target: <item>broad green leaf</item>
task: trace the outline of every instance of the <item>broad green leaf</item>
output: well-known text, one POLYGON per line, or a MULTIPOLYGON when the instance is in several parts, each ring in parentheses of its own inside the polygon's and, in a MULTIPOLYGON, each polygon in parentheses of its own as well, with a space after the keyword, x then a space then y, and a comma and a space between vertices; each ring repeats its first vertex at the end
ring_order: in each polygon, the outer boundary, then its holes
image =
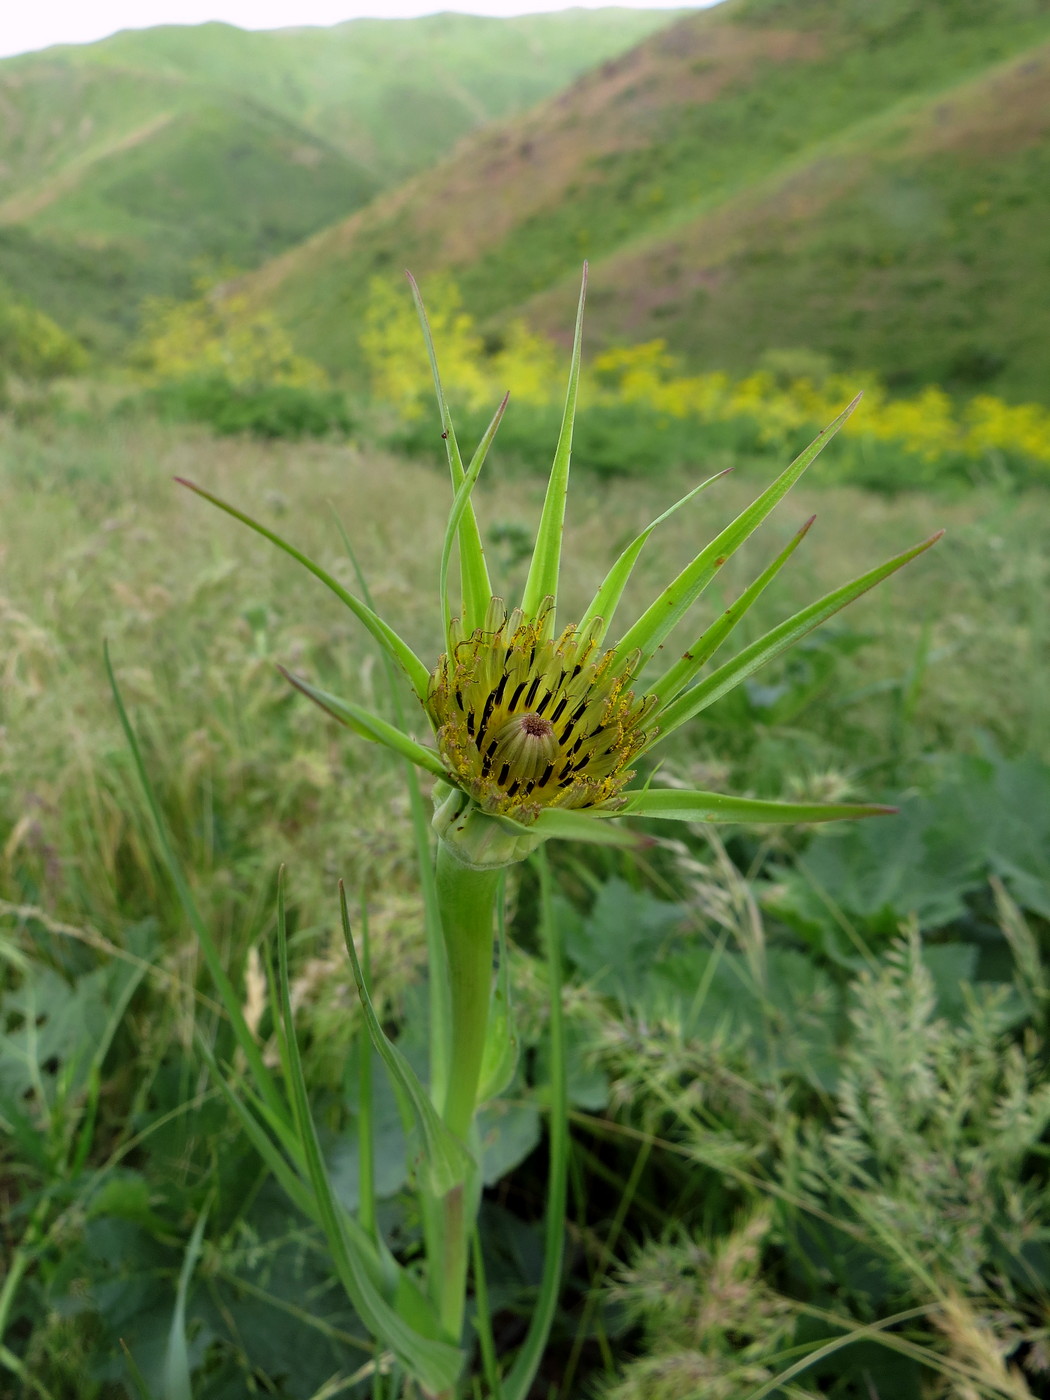
POLYGON ((781 654, 833 615, 937 542, 944 533, 939 531, 928 539, 866 573, 802 610, 756 641, 692 688, 682 693, 661 712, 659 737, 664 737, 739 684, 760 667, 781 654))
POLYGON ((198 1217, 185 1253, 176 1292, 175 1304, 163 1363, 163 1400, 193 1400, 191 1372, 186 1325, 186 1306, 189 1286, 200 1254, 207 1213, 206 1207, 198 1217))
POLYGON ((447 782, 453 782, 436 752, 420 744, 386 721, 353 702, 342 700, 296 676, 279 665, 278 670, 297 689, 333 717, 366 739, 382 743, 406 759, 447 782))
POLYGON ((302 565, 323 583, 349 608, 406 674, 420 700, 425 702, 430 678, 428 670, 406 643, 369 607, 343 587, 333 576, 286 540, 234 506, 201 487, 181 477, 175 477, 176 481, 193 491, 271 542, 302 565))
POLYGON ((646 665, 688 609, 723 565, 769 514, 855 409, 860 399, 859 394, 847 407, 789 466, 766 490, 704 549, 668 586, 621 640, 617 649, 626 654, 637 649, 642 652, 642 666, 646 665))
MULTIPOLYGON (((463 481, 457 489, 448 521, 442 551, 439 580, 440 600, 444 624, 444 636, 449 639, 452 613, 448 587, 448 571, 453 545, 460 536, 464 514, 471 503, 471 495, 509 400, 509 392, 504 397, 497 409, 472 459, 463 481)), ((460 539, 461 551, 464 542, 460 539)))
POLYGON ((789 803, 738 797, 702 791, 650 788, 643 792, 629 791, 623 795, 629 799, 622 815, 696 822, 726 822, 756 824, 796 824, 894 814, 898 809, 878 804, 841 804, 789 803))
POLYGON ((689 684, 729 635, 797 548, 816 519, 813 515, 804 525, 785 548, 767 568, 686 650, 681 659, 652 685, 646 684, 645 693, 657 695, 662 703, 668 703, 689 684))
MULTIPOLYGON (((468 632, 481 625, 491 597, 491 589, 483 547, 472 503, 467 500, 459 532, 461 582, 463 605, 463 620, 468 632)), ((431 368, 453 488, 457 494, 464 481, 465 474, 461 455, 440 376, 432 335, 419 288, 411 272, 407 274, 419 318, 431 368)))
POLYGON ((580 375, 583 317, 587 286, 587 265, 585 261, 579 299, 564 411, 552 469, 548 484, 532 559, 523 597, 522 610, 527 618, 536 616, 544 599, 549 596, 556 598, 560 568, 561 547, 568 486, 573 431, 580 375))
POLYGON ((423 1170, 428 1180, 428 1188, 435 1196, 442 1196, 465 1179, 472 1163, 468 1152, 443 1123, 427 1093, 405 1056, 386 1035, 376 1014, 365 982, 351 931, 344 887, 340 881, 340 900, 343 931, 360 1001, 371 1041, 386 1066, 394 1085, 404 1096, 409 1105, 424 1148, 423 1170))
POLYGON ((524 829, 547 837, 626 847, 638 847, 639 840, 636 834, 627 829, 608 825, 596 818, 618 814, 611 811, 600 812, 596 809, 587 811, 553 808, 545 808, 532 826, 524 829))
POLYGON ((604 625, 598 637, 599 641, 607 634, 624 589, 630 577, 636 562, 652 532, 708 486, 733 469, 729 468, 703 481, 653 521, 622 553, 613 565, 579 623, 580 631, 584 629, 591 619, 597 617, 603 619, 604 625))
POLYGON ((308 1095, 295 1033, 291 1001, 283 885, 283 878, 278 884, 278 929, 279 981, 283 1031, 287 1041, 295 1119, 309 1177, 317 1201, 318 1212, 336 1270, 358 1315, 376 1338, 389 1347, 401 1364, 426 1388, 439 1392, 452 1388, 462 1368, 463 1356, 456 1346, 421 1335, 382 1297, 368 1271, 358 1245, 349 1233, 334 1199, 310 1110, 308 1095))

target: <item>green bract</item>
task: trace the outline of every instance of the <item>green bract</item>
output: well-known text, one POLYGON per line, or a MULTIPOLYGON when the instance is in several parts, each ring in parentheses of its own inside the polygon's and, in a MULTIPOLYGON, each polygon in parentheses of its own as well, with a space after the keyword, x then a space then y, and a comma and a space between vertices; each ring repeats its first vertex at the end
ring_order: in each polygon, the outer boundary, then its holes
POLYGON ((720 794, 630 787, 636 759, 838 611, 936 542, 936 534, 853 580, 800 611, 720 665, 710 664, 759 595, 770 585, 810 528, 810 519, 727 610, 718 612, 670 665, 660 659, 669 636, 731 556, 764 520, 856 408, 856 398, 757 499, 711 541, 611 645, 609 640, 623 590, 648 538, 661 522, 717 478, 704 481, 645 529, 616 560, 579 622, 556 626, 557 593, 580 363, 586 268, 579 303, 563 419, 523 598, 516 608, 493 596, 471 496, 508 400, 502 402, 470 463, 465 467, 441 383, 435 351, 416 283, 410 279, 429 353, 454 493, 440 565, 439 595, 446 650, 431 669, 370 608, 274 532, 197 486, 195 490, 299 559, 348 605, 406 674, 435 732, 436 752, 351 701, 338 699, 291 675, 288 680, 362 737, 381 742, 441 780, 435 791, 435 830, 453 855, 468 867, 485 870, 516 862, 552 836, 609 843, 631 839, 604 819, 623 815, 696 821, 804 823, 882 814, 893 810, 873 804, 826 805, 766 802, 720 794), (450 560, 459 549, 460 605, 455 609, 449 586, 450 560))

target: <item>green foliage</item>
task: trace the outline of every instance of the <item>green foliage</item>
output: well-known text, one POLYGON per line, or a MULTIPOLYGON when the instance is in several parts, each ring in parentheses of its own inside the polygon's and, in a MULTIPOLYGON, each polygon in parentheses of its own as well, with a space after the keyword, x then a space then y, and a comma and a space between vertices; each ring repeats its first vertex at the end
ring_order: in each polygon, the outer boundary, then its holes
MULTIPOLYGON (((565 1298, 546 1365, 567 1394, 694 1395, 696 1383, 739 1400, 834 1343, 780 1390, 793 1395, 946 1397, 964 1380, 977 1395, 1040 1393, 1039 1357, 1050 1271, 1039 1223, 1045 1216, 1047 842, 1044 496, 1032 488, 1004 497, 987 487, 939 504, 952 547, 860 620, 708 711, 702 730, 676 741, 654 783, 719 786, 762 796, 836 800, 883 785, 902 818, 810 837, 735 828, 725 849, 698 830, 673 843, 655 821, 638 856, 559 854, 574 1125, 565 1298), (911 1305, 925 1312, 881 1332, 858 1332, 911 1305), (920 925, 922 950, 898 938, 907 920, 920 925)), ((361 1023, 332 899, 338 875, 368 901, 372 999, 383 1028, 419 1073, 427 1019, 418 888, 400 775, 291 696, 273 663, 286 661, 327 691, 384 696, 368 646, 317 582, 177 494, 169 477, 191 470, 232 497, 250 479, 269 520, 296 510, 284 528, 339 580, 354 588, 328 503, 344 518, 383 606, 422 657, 442 646, 429 606, 448 493, 430 467, 341 443, 219 440, 147 417, 66 418, 27 428, 0 424, 4 748, 0 758, 0 1112, 5 1183, 2 1383, 16 1395, 42 1384, 55 1400, 122 1400, 136 1393, 120 1339, 159 1400, 178 1287, 194 1227, 207 1208, 200 1255, 185 1290, 185 1335, 195 1397, 221 1400, 262 1390, 286 1400, 313 1400, 329 1386, 370 1394, 372 1351, 324 1257, 322 1235, 268 1174, 208 1075, 204 1051, 236 1067, 240 1055, 167 874, 106 693, 100 638, 109 646, 172 840, 261 1056, 284 1084, 265 975, 272 964, 274 871, 289 863, 289 977, 312 1112, 335 1193, 349 1210, 358 1203, 361 1023)), ((548 1248, 536 1220, 546 1184, 548 974, 535 945, 536 890, 528 877, 510 891, 509 968, 521 1047, 517 1076, 485 1115, 484 1247, 499 1355, 511 1355, 533 1313, 548 1248)), ((787 612, 898 536, 917 504, 815 481, 800 512, 819 511, 823 550, 783 571, 787 612)), ((596 578, 673 495, 696 481, 583 477, 587 521, 566 539, 566 618, 586 606, 596 578)), ((414 1165, 393 1091, 375 1075, 377 1216, 411 1269, 422 1226, 402 1188, 414 1165)), ((639 597, 754 494, 731 475, 665 522, 661 555, 639 560, 639 597)), ((539 510, 534 480, 509 474, 477 485, 478 515, 501 522, 500 583, 523 584, 517 545, 539 510)), ((798 522, 791 519, 715 585, 714 617, 798 522)), ((780 617, 762 602, 754 636, 780 617)))
POLYGON ((221 436, 245 433, 261 438, 293 440, 351 433, 353 426, 343 395, 335 390, 285 384, 251 385, 237 384, 219 373, 205 377, 188 377, 159 386, 146 394, 145 400, 150 409, 166 422, 193 421, 205 424, 221 436))
POLYGON ((87 357, 81 346, 44 313, 31 306, 8 299, 0 286, 0 391, 9 373, 28 381, 44 381, 77 373, 85 367, 87 357))

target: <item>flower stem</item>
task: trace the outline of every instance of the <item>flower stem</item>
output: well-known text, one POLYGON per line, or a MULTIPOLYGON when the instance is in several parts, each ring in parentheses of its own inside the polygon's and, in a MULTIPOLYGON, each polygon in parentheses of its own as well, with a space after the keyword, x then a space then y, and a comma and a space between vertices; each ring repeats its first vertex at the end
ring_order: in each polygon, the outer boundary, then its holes
MULTIPOLYGON (((451 1021, 451 1040, 448 1078, 443 1110, 444 1121, 454 1135, 468 1144, 471 1140, 492 994, 493 968, 494 908, 502 871, 498 869, 477 870, 465 865, 439 840, 435 875, 447 960, 451 1021)), ((469 1238, 474 1229, 478 1195, 475 1183, 466 1181, 455 1186, 442 1200, 442 1255, 437 1290, 440 1318, 450 1337, 458 1337, 462 1329, 466 1294, 469 1238)))
POLYGON ((493 978, 493 914, 501 872, 497 869, 472 869, 455 857, 443 841, 438 843, 436 878, 448 966, 452 1036, 448 1081, 443 1117, 450 1130, 463 1141, 468 1141, 474 1116, 487 1029, 493 978))

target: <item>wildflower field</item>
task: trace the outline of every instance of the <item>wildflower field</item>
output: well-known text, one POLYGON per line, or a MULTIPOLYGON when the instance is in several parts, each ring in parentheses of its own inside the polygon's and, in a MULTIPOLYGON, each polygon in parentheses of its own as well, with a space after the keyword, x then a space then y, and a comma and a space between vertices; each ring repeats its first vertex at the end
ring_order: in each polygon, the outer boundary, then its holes
MULTIPOLYGON (((550 855, 561 944, 572 1128, 560 1301, 533 1394, 606 1397, 1025 1396, 1043 1393, 1047 1376, 1046 933, 1050 915, 1050 792, 1044 487, 1015 479, 876 493, 843 479, 851 441, 841 437, 711 586, 716 613, 813 512, 810 538, 742 625, 745 643, 805 602, 938 526, 943 544, 667 739, 653 784, 793 801, 890 801, 899 816, 822 828, 639 824, 649 840, 635 851, 557 843, 550 855)), ((414 1162, 397 1101, 380 1072, 362 1076, 363 1025, 339 926, 338 879, 369 930, 373 1003, 410 1063, 420 1064, 427 1014, 424 935, 407 774, 395 756, 333 724, 286 685, 275 662, 384 715, 391 706, 382 661, 364 630, 303 570, 172 484, 181 475, 246 505, 353 587, 344 530, 379 610, 422 657, 443 647, 431 598, 450 496, 436 427, 419 415, 420 446, 392 451, 384 422, 315 442, 226 437, 142 411, 81 416, 70 410, 0 427, 4 535, 0 1123, 4 1136, 0 1394, 74 1398, 400 1395, 402 1382, 340 1291, 319 1230, 285 1195, 207 1067, 213 1054, 240 1073, 220 998, 177 894, 106 682, 104 640, 172 845, 266 1065, 280 1062, 265 972, 274 960, 276 870, 286 865, 291 998, 318 1137, 338 1199, 352 1209, 364 1191, 356 1145, 365 1092, 371 1095, 378 1222, 406 1264, 421 1254, 424 1223, 406 1187, 414 1162)), ((543 1202, 547 1170, 549 973, 537 939, 538 875, 516 865, 506 885, 507 966, 521 1049, 513 1079, 483 1111, 481 1231, 493 1349, 509 1361, 523 1343, 544 1265, 543 1202)), ((573 481, 559 607, 566 620, 582 613, 596 580, 637 532, 714 467, 737 467, 666 521, 626 588, 631 614, 772 478, 771 455, 723 441, 647 472, 580 470, 573 481)), ((514 453, 514 407, 475 494, 495 590, 520 592, 545 483, 514 453)), ((655 348, 593 366, 622 400, 680 392, 655 348)), ((762 381, 709 388, 739 405, 762 381)), ((489 1393, 479 1349, 474 1393, 489 1393)))

